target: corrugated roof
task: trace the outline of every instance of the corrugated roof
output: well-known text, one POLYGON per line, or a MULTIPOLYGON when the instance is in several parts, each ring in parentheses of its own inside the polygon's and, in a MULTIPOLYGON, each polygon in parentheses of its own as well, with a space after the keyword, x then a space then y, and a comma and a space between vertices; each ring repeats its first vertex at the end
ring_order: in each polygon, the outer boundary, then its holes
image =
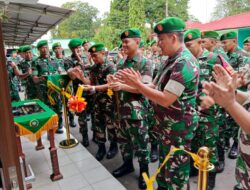
POLYGON ((234 29, 250 27, 250 12, 245 12, 247 13, 244 13, 232 16, 225 17, 221 19, 204 24, 197 22, 193 22, 187 21, 186 23, 187 29, 193 28, 197 28, 201 30, 201 31, 212 30, 221 30, 234 29))
POLYGON ((2 23, 4 41, 6 45, 13 46, 18 46, 24 44, 31 44, 42 36, 64 19, 68 17, 73 11, 71 10, 40 4, 32 4, 14 3, 10 3, 6 5, 5 3, 0 1, 0 8, 5 8, 6 13, 8 18, 7 22, 2 23))

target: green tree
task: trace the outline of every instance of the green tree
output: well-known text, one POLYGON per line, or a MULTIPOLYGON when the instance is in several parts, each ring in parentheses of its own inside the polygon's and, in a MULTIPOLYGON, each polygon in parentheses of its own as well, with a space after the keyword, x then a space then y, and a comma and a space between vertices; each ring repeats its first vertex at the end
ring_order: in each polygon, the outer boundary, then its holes
POLYGON ((154 24, 161 20, 161 19, 165 18, 166 12, 166 0, 159 0, 155 1, 149 0, 145 0, 145 10, 146 22, 150 24, 151 29, 153 29, 154 24))
POLYGON ((145 16, 145 0, 130 0, 129 3, 129 27, 134 27, 138 28, 142 30, 144 30, 145 24, 146 23, 145 16))
POLYGON ((98 11, 96 7, 91 6, 87 3, 79 1, 74 1, 76 2, 68 2, 66 3, 61 7, 71 9, 75 11, 72 15, 60 24, 57 28, 52 31, 52 36, 55 38, 71 38, 75 37, 86 38, 91 38, 94 36, 96 28, 99 27, 100 23, 100 19, 97 18, 98 11))
POLYGON ((188 10, 188 6, 189 0, 168 0, 168 16, 172 16, 179 17, 185 21, 187 21, 189 17, 188 10))
POLYGON ((129 9, 129 0, 113 0, 112 2, 111 0, 110 12, 107 18, 106 24, 107 24, 112 27, 122 30, 125 30, 129 25, 129 13, 128 15, 129 9))
POLYGON ((95 41, 104 43, 107 48, 112 49, 117 46, 120 41, 120 33, 129 27, 129 16, 128 11, 129 13, 129 8, 128 3, 129 5, 129 0, 113 0, 111 1, 110 12, 106 14, 102 20, 101 24, 96 33, 93 39, 95 41))
POLYGON ((217 0, 217 4, 213 13, 212 20, 216 20, 224 17, 238 14, 250 11, 250 0, 217 0))
POLYGON ((188 6, 189 0, 159 0, 155 1, 149 0, 145 0, 145 8, 146 22, 150 24, 151 29, 153 29, 154 24, 166 17, 166 13, 168 16, 176 16, 181 18, 184 20, 188 20, 189 17, 188 12, 188 6), (168 7, 167 9, 167 14, 166 12, 166 6, 168 7))

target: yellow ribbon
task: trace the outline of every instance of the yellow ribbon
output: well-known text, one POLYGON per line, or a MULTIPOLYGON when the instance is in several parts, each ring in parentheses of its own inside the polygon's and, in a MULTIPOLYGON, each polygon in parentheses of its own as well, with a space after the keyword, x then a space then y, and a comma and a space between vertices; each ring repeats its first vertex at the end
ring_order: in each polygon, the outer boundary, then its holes
POLYGON ((153 184, 155 180, 157 175, 159 174, 161 170, 165 165, 169 159, 171 155, 177 151, 183 151, 190 155, 194 161, 195 164, 198 165, 199 165, 199 156, 195 154, 190 152, 183 149, 178 148, 174 148, 170 150, 170 151, 166 156, 163 162, 153 175, 149 178, 147 174, 147 173, 143 172, 145 173, 142 174, 147 186, 147 190, 153 190, 153 184))
POLYGON ((107 93, 107 95, 111 98, 113 95, 114 94, 112 90, 108 88, 107 93))

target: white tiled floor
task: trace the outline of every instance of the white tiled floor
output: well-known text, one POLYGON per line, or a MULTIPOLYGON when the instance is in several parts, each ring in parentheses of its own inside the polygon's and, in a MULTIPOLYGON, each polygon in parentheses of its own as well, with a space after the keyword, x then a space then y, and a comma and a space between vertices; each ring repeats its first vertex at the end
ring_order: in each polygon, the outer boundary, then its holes
MULTIPOLYGON (((52 182, 49 177, 52 172, 51 161, 50 163, 49 143, 46 138, 45 134, 42 141, 45 146, 45 149, 38 151, 35 150, 36 143, 29 142, 26 138, 22 138, 22 144, 23 150, 26 156, 26 163, 31 165, 36 177, 35 183, 32 183, 33 189, 38 190, 103 190, 110 189, 121 190, 125 190, 126 188, 122 186, 120 182, 115 179, 84 147, 80 144, 74 148, 68 149, 64 149, 58 148, 58 155, 60 170, 63 176, 63 179, 55 182, 52 182)), ((65 135, 56 135, 56 146, 58 147, 60 141, 66 138, 65 135)))

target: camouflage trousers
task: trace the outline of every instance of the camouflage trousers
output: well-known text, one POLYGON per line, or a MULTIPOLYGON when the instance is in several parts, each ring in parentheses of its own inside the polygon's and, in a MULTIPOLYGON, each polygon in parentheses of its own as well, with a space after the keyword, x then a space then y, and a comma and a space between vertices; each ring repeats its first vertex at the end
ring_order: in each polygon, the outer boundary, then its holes
POLYGON ((106 136, 106 129, 107 131, 107 135, 110 142, 116 142, 117 140, 116 128, 114 124, 114 110, 112 102, 110 99, 99 100, 97 99, 95 104, 94 111, 94 119, 95 129, 94 127, 95 133, 95 138, 98 143, 105 143, 107 139, 106 136))
POLYGON ((226 139, 234 138, 233 139, 234 141, 238 141, 238 137, 239 127, 238 125, 230 115, 227 119, 228 128, 227 129, 225 132, 226 139))
MULTIPOLYGON (((178 151, 171 157, 170 158, 167 163, 161 170, 157 177, 157 181, 158 187, 159 187, 165 190, 189 190, 189 181, 190 163, 190 159, 189 155, 188 155, 182 151, 178 151)), ((166 145, 161 142, 159 142, 159 166, 162 164, 166 156, 174 146, 172 145, 166 145)), ((190 150, 190 143, 186 144, 184 149, 186 150, 190 150)))
POLYGON ((219 139, 219 129, 215 119, 208 116, 209 117, 203 118, 205 117, 200 117, 199 123, 198 127, 195 132, 195 135, 191 143, 191 147, 192 151, 193 152, 197 153, 199 148, 203 146, 205 146, 209 148, 210 150, 210 162, 213 164, 217 164, 218 162, 218 158, 217 143, 219 139))
POLYGON ((239 142, 239 155, 237 159, 236 166, 235 174, 237 183, 239 184, 241 188, 245 190, 249 190, 250 188, 250 135, 248 135, 243 131, 241 129, 240 133, 239 142))
POLYGON ((75 114, 78 116, 79 130, 80 133, 84 136, 86 136, 88 133, 87 117, 87 114, 86 110, 85 110, 80 113, 75 114))
POLYGON ((117 141, 119 142, 120 146, 120 150, 124 161, 130 160, 133 159, 134 152, 135 150, 135 156, 139 157, 138 158, 138 162, 142 164, 147 164, 151 161, 150 160, 149 154, 150 156, 149 139, 147 122, 140 120, 121 119, 120 126, 117 131, 117 141))
POLYGON ((151 144, 158 144, 158 137, 157 133, 153 130, 154 126, 156 126, 157 122, 155 117, 155 113, 154 112, 153 107, 150 106, 148 110, 147 118, 147 122, 149 127, 148 134, 149 132, 149 137, 151 144))

